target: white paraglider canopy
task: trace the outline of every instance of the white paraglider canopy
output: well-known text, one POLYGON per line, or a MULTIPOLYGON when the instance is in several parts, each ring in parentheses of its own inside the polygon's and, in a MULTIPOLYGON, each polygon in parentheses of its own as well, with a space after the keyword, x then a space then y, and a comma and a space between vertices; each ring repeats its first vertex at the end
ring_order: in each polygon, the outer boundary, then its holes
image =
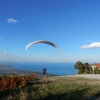
POLYGON ((55 44, 49 41, 45 40, 39 40, 32 42, 27 45, 25 49, 26 51, 29 47, 30 46, 34 44, 41 43, 43 43, 48 44, 54 47, 60 52, 60 51, 59 47, 55 44))

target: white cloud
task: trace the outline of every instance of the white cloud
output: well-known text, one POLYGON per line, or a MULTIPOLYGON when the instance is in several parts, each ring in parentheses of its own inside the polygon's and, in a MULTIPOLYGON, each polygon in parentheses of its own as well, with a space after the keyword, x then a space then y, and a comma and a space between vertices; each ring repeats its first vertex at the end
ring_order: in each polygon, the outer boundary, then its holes
POLYGON ((8 54, 8 52, 3 52, 4 55, 8 54))
POLYGON ((87 45, 81 46, 81 49, 85 49, 92 48, 100 48, 100 42, 95 42, 89 45, 87 45))
POLYGON ((10 18, 6 20, 8 21, 6 22, 11 23, 17 23, 18 21, 12 18, 10 18))

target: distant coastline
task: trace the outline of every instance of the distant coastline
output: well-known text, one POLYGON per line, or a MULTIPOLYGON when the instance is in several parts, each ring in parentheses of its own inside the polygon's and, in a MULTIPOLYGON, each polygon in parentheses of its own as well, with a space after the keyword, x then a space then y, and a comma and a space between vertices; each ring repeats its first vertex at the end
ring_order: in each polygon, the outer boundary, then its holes
MULTIPOLYGON (((12 66, 11 66, 0 64, 0 77, 4 75, 12 75, 13 74, 17 76, 26 75, 33 74, 37 77, 43 77, 44 76, 42 72, 35 71, 27 70, 16 69, 12 66)), ((46 72, 46 76, 56 76, 54 75, 47 73, 46 72)))
POLYGON ((8 69, 14 69, 14 67, 13 66, 3 65, 5 64, 0 64, 0 70, 3 69, 1 70, 8 69))

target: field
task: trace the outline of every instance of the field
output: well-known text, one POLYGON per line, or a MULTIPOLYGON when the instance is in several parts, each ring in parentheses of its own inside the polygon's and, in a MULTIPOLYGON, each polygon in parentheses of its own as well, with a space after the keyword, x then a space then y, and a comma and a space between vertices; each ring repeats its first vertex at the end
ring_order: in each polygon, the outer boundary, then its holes
POLYGON ((0 93, 0 100, 100 100, 99 95, 100 97, 100 80, 98 79, 91 79, 79 77, 68 77, 70 76, 62 77, 57 76, 47 77, 45 76, 39 79, 37 77, 36 79, 32 81, 32 80, 28 83, 31 83, 26 86, 19 87, 12 89, 1 90, 0 93))

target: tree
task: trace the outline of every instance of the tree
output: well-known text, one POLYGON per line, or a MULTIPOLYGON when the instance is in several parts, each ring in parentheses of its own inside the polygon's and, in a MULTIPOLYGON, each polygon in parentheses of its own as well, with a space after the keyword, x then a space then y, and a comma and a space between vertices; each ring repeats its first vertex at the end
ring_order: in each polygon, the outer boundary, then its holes
POLYGON ((100 70, 96 67, 94 70, 94 74, 100 74, 100 70))
POLYGON ((86 74, 89 74, 90 72, 90 66, 87 62, 83 64, 84 70, 85 75, 86 74))
POLYGON ((75 65, 74 66, 75 69, 78 69, 78 74, 90 74, 90 66, 88 62, 87 64, 87 62, 83 64, 81 61, 77 61, 75 65))
POLYGON ((82 74, 84 69, 83 65, 81 61, 77 61, 75 65, 74 66, 75 69, 78 69, 78 74, 82 74))

